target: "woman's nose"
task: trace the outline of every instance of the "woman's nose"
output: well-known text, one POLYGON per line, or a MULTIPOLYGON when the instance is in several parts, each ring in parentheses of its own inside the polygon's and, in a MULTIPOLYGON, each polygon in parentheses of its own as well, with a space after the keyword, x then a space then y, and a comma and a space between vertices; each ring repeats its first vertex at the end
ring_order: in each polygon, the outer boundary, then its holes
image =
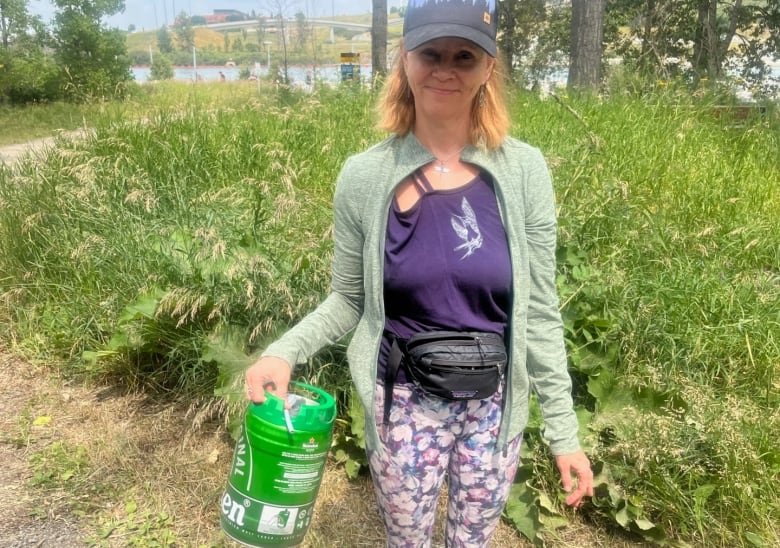
POLYGON ((454 71, 454 66, 452 62, 448 60, 441 60, 435 64, 433 73, 437 76, 443 78, 451 77, 454 71))

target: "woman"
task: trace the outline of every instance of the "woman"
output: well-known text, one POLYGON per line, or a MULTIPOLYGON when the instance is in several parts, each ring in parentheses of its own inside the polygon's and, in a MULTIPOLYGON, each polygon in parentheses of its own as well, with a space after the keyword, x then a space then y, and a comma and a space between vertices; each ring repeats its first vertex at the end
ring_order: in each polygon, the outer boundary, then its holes
POLYGON ((578 507, 592 492, 591 464, 579 446, 554 279, 556 230, 552 185, 544 159, 538 150, 507 136, 509 125, 496 56, 496 0, 411 0, 406 11, 400 61, 388 79, 380 105, 381 127, 393 133, 388 139, 347 161, 338 180, 334 200, 335 241, 331 293, 315 310, 271 346, 246 373, 248 397, 257 402, 264 401, 264 386, 284 399, 293 366, 355 329, 347 352, 352 377, 366 412, 367 453, 389 546, 430 546, 437 497, 445 476, 448 482, 447 546, 486 546, 500 518, 518 463, 522 433, 527 421, 530 390, 538 395, 545 421, 545 435, 555 456, 569 504, 578 507), (494 392, 474 398, 433 396, 414 380, 419 370, 410 355, 399 350, 412 335, 442 331, 500 335, 505 340, 509 361, 494 392))

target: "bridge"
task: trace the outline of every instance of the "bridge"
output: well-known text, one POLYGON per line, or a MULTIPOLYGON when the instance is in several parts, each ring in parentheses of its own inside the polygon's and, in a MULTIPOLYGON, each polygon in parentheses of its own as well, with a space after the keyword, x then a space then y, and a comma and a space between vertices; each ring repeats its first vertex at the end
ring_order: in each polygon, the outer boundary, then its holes
MULTIPOLYGON (((241 21, 236 21, 195 26, 201 28, 206 28, 217 31, 222 31, 235 30, 243 28, 254 28, 261 24, 266 28, 277 28, 278 24, 278 19, 269 19, 271 18, 260 21, 256 19, 241 21)), ((338 28, 363 32, 367 32, 371 30, 371 24, 355 23, 342 21, 322 19, 307 19, 306 24, 317 27, 338 28)), ((296 18, 288 18, 284 21, 291 29, 297 24, 296 18)), ((403 23, 402 19, 398 18, 388 21, 388 26, 398 25, 403 23)))

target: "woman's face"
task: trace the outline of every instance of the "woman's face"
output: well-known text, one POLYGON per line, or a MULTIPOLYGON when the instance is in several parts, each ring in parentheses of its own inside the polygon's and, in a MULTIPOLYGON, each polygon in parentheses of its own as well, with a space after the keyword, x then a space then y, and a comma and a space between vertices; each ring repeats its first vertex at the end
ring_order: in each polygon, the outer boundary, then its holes
POLYGON ((417 120, 425 120, 426 116, 433 116, 442 119, 449 119, 470 116, 471 106, 481 86, 487 82, 496 61, 479 47, 470 41, 458 38, 439 38, 426 43, 411 51, 404 51, 402 57, 407 78, 414 97, 417 120))

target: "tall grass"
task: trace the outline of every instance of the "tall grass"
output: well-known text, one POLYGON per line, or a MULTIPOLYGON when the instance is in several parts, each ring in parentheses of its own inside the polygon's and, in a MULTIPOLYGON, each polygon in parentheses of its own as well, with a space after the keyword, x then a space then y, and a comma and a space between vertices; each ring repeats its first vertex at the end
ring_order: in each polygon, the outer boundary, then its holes
MULTIPOLYGON (((53 136, 62 132, 116 123, 121 125, 129 120, 142 120, 160 111, 167 112, 194 109, 206 110, 232 104, 240 105, 258 97, 258 88, 255 83, 246 81, 236 82, 225 82, 218 86, 198 84, 194 85, 168 81, 142 85, 135 85, 130 88, 127 100, 120 102, 102 102, 74 104, 60 102, 29 105, 23 107, 17 106, 0 105, 0 146, 23 143, 35 139, 53 136)), ((267 92, 265 83, 259 93, 267 92)))
MULTIPOLYGON (((519 92, 513 97, 514 134, 546 151, 553 172, 558 199, 564 311, 584 341, 595 340, 610 350, 599 363, 580 358, 575 343, 569 341, 580 389, 577 399, 593 413, 584 439, 595 462, 608 466, 616 488, 671 538, 708 546, 777 546, 780 403, 780 224, 780 133, 775 111, 766 119, 735 130, 710 115, 708 100, 677 96, 541 99, 519 92)), ((328 290, 332 185, 345 158, 381 138, 372 129, 372 96, 352 90, 322 91, 308 98, 293 94, 261 95, 214 85, 225 97, 215 102, 204 86, 182 86, 176 99, 160 87, 144 100, 165 99, 165 106, 138 106, 143 121, 125 122, 118 115, 106 116, 91 139, 62 143, 45 162, 0 171, 0 309, 4 338, 29 355, 56 356, 75 370, 99 374, 110 371, 130 381, 201 393, 227 385, 244 357, 311 309, 328 290)), ((340 347, 305 371, 325 384, 344 382, 340 347)), ((618 508, 611 509, 614 522, 626 526, 618 508)), ((607 511, 598 504, 590 510, 595 520, 607 511)))
POLYGON ((119 125, 112 119, 90 139, 63 144, 43 165, 27 164, 1 175, 3 287, 16 338, 34 351, 54 352, 79 364, 82 351, 101 349, 111 338, 115 349, 134 350, 138 367, 164 385, 212 380, 196 374, 203 334, 235 324, 249 329, 248 344, 255 344, 275 326, 295 320, 321 298, 327 286, 332 183, 346 155, 365 146, 370 137, 365 130, 367 96, 333 97, 330 108, 292 97, 289 104, 255 100, 237 104, 235 109, 163 110, 146 121, 119 125), (154 314, 142 314, 147 303, 154 302, 154 314), (353 125, 349 132, 340 127, 342 121, 353 125))
POLYGON ((776 113, 763 122, 736 129, 713 117, 708 102, 670 94, 651 98, 612 97, 607 101, 583 100, 538 101, 527 97, 516 103, 517 134, 542 147, 552 157, 559 199, 562 244, 585 249, 607 290, 604 302, 615 322, 610 337, 619 342, 621 354, 613 374, 620 380, 614 392, 631 391, 630 403, 617 394, 601 404, 591 428, 600 434, 596 455, 618 466, 625 490, 639 494, 666 531, 704 546, 777 545, 780 519, 776 482, 780 469, 780 447, 776 442, 780 426, 780 197, 780 134, 776 113))

